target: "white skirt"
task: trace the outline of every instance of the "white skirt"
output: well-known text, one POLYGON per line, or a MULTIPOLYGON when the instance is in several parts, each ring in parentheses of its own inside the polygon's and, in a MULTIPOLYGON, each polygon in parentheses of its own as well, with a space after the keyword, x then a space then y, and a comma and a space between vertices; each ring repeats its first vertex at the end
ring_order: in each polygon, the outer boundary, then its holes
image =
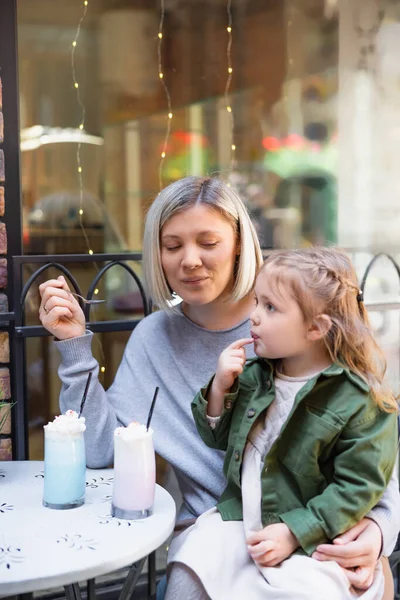
POLYGON ((351 586, 344 572, 335 562, 319 562, 309 557, 295 554, 276 567, 258 567, 247 552, 246 538, 242 521, 223 521, 217 509, 213 508, 199 517, 195 524, 172 540, 168 555, 168 565, 177 562, 185 564, 197 574, 211 600, 259 600, 263 599, 280 600, 382 600, 384 588, 384 580, 380 562, 376 567, 374 581, 368 591, 357 591, 351 586))

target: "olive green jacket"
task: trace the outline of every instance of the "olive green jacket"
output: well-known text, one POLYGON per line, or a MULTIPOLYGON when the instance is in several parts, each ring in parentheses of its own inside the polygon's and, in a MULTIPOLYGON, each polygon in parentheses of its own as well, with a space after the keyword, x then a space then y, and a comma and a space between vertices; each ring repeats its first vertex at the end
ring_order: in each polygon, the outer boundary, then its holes
MULTIPOLYGON (((380 499, 391 477, 397 453, 397 414, 382 412, 372 398, 367 383, 351 371, 335 364, 307 382, 296 396, 292 410, 278 437, 266 457, 261 476, 262 493, 261 508, 263 526, 283 521, 297 538, 302 549, 310 556, 318 544, 331 540, 357 523, 380 499)), ((263 359, 257 358, 249 362, 229 393, 225 396, 223 413, 215 429, 211 429, 207 420, 207 392, 211 382, 197 394, 192 404, 193 415, 199 432, 205 443, 210 447, 226 451, 224 466, 227 486, 217 507, 223 520, 242 520, 241 468, 247 437, 254 422, 275 398, 275 389, 272 365, 263 359)))

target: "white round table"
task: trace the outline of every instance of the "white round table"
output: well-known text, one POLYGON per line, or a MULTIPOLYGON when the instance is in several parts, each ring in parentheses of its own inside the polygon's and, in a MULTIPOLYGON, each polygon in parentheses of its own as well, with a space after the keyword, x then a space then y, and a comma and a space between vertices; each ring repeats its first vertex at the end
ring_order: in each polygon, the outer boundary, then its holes
POLYGON ((66 510, 54 510, 42 507, 43 483, 43 463, 31 461, 0 462, 0 597, 52 588, 90 579, 130 565, 146 557, 163 543, 173 531, 175 520, 175 504, 169 493, 160 486, 156 487, 154 514, 146 519, 135 521, 116 519, 110 515, 113 477, 113 469, 87 470, 86 501, 82 507, 66 510))

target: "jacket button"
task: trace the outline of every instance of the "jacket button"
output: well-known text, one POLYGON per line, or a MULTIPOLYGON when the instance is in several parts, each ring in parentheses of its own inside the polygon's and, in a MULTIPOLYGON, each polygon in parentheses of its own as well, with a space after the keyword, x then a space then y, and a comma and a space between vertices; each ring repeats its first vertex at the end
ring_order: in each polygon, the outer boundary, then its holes
POLYGON ((267 382, 267 388, 270 389, 272 384, 271 385, 271 381, 269 379, 267 382))
POLYGON ((240 457, 240 455, 239 451, 236 450, 234 453, 234 457, 235 461, 239 461, 240 457))
POLYGON ((248 418, 253 418, 255 416, 256 412, 257 411, 253 408, 252 408, 248 410, 247 415, 248 418))
POLYGON ((231 409, 232 407, 232 401, 228 400, 225 403, 225 408, 227 409, 231 409))

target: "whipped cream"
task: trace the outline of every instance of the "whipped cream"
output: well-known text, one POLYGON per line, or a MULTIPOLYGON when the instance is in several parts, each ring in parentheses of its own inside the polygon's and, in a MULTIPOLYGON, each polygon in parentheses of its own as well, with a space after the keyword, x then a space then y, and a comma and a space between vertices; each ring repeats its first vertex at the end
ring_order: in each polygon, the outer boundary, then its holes
POLYGON ((64 415, 56 416, 53 421, 44 426, 44 429, 48 432, 56 433, 64 435, 71 435, 86 431, 85 418, 83 417, 79 417, 77 412, 68 409, 64 415))
POLYGON ((134 421, 133 421, 126 427, 118 427, 115 429, 114 434, 117 437, 121 437, 123 440, 130 441, 138 440, 147 438, 153 434, 153 431, 150 427, 147 431, 146 426, 134 421))

